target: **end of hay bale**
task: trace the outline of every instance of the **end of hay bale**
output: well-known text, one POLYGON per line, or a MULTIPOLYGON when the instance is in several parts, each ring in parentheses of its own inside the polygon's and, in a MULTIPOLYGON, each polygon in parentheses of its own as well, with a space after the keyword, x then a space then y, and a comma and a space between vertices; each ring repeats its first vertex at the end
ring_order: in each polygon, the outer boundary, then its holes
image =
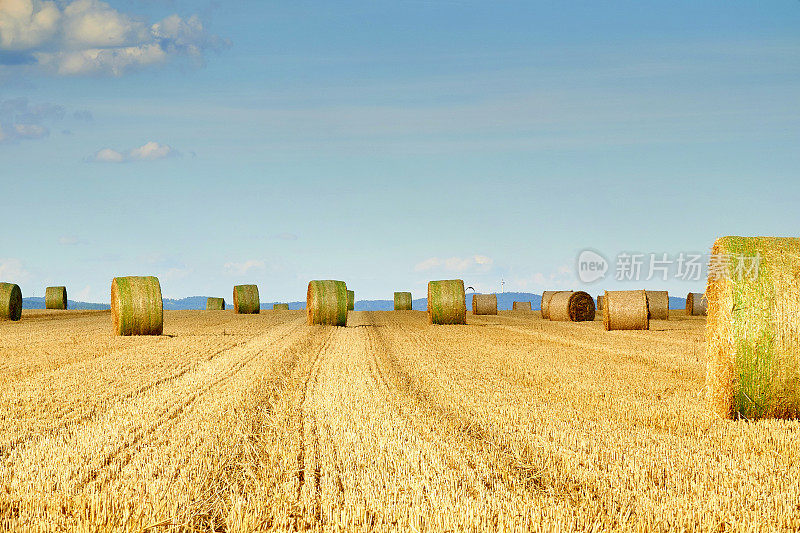
POLYGON ((355 297, 354 296, 354 291, 350 290, 347 290, 347 309, 350 310, 354 310, 355 297))
POLYGON ((472 303, 472 312, 476 315, 497 315, 497 298, 495 294, 473 294, 472 303))
POLYGON ((53 286, 51 287, 47 287, 45 291, 45 309, 63 310, 67 310, 67 292, 65 286, 53 286))
POLYGON ((21 319, 22 309, 22 295, 20 287, 16 284, 4 282, 0 284, 0 320, 6 320, 17 321, 21 319))
POLYGON ((236 314, 258 314, 260 311, 260 303, 258 287, 254 284, 238 285, 233 287, 233 309, 236 314))
POLYGON ((645 290, 632 290, 630 291, 605 291, 603 321, 606 331, 619 330, 649 330, 649 316, 647 298, 645 290))
POLYGON ((289 310, 289 304, 287 303, 277 303, 273 304, 273 310, 289 310))
POLYGON ((346 326, 348 311, 348 292, 345 282, 336 280, 313 280, 308 283, 306 308, 308 325, 323 325, 346 326))
POLYGON ((540 304, 541 314, 543 319, 549 319, 549 306, 552 296, 560 292, 573 292, 571 291, 543 291, 541 298, 541 306, 540 304))
POLYGON ((532 305, 530 301, 521 302, 519 301, 514 301, 512 304, 512 310, 517 311, 531 311, 532 309, 532 305))
POLYGON ((403 310, 412 310, 412 296, 411 292, 394 292, 394 311, 403 310))
POLYGON ((669 316, 669 298, 668 291, 655 291, 645 290, 648 305, 649 319, 662 320, 668 320, 669 316))
POLYGON ((225 302, 224 298, 216 297, 208 297, 207 300, 206 310, 225 310, 225 302))
POLYGON ((588 321, 593 321, 595 317, 596 311, 594 300, 588 293, 582 291, 568 292, 564 291, 553 294, 549 301, 548 308, 548 315, 550 320, 555 321, 571 321, 575 322, 588 321))
POLYGON ((122 336, 139 335, 161 335, 163 331, 163 305, 160 284, 158 278, 151 276, 129 276, 113 278, 111 289, 111 306, 113 329, 114 334, 122 336))
POLYGON ((428 285, 427 300, 427 305, 428 319, 430 324, 444 325, 449 324, 466 324, 466 302, 464 284, 463 280, 458 279, 454 280, 443 280, 429 281, 428 285))

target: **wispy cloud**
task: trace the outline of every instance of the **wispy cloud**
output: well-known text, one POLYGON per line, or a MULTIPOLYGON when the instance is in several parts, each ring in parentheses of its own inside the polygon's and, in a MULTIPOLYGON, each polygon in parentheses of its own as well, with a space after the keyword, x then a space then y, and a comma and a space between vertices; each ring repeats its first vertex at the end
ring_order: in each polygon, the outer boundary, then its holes
POLYGON ((87 158, 87 161, 93 162, 120 163, 131 161, 151 161, 180 155, 180 153, 170 146, 153 141, 150 141, 139 147, 124 151, 120 151, 110 148, 104 148, 87 158))
POLYGON ((224 264, 224 272, 229 275, 243 275, 253 271, 262 271, 266 269, 266 262, 259 260, 251 259, 243 262, 229 262, 224 264))
POLYGON ((45 125, 49 122, 64 119, 65 111, 62 106, 49 103, 33 104, 29 102, 27 98, 15 98, 0 101, 0 143, 24 140, 40 139, 46 137, 50 134, 50 129, 45 125))
POLYGON ((493 259, 484 255, 474 255, 469 257, 451 257, 447 258, 431 257, 420 262, 415 265, 414 270, 420 272, 435 270, 451 272, 485 272, 489 271, 494 263, 493 259))
POLYGON ((6 282, 19 283, 26 280, 30 277, 30 273, 25 269, 23 264, 19 259, 13 258, 0 258, 0 280, 6 281, 6 282))
POLYGON ((58 238, 58 243, 63 246, 72 246, 80 244, 81 240, 77 236, 71 235, 63 235, 58 238))

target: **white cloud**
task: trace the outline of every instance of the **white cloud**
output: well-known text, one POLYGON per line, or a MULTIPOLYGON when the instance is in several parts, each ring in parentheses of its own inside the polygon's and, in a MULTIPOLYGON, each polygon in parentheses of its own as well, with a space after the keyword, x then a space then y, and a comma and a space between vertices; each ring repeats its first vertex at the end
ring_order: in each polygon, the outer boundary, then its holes
POLYGON ((62 235, 58 240, 59 244, 67 246, 75 245, 79 244, 80 240, 76 236, 72 235, 62 235))
POLYGON ((50 130, 45 124, 46 122, 63 119, 66 110, 61 106, 47 103, 39 104, 32 104, 25 98, 15 98, 0 101, 0 143, 24 140, 40 139, 49 136, 50 130))
POLYGON ((580 285, 573 269, 567 265, 562 265, 550 273, 536 272, 526 277, 519 277, 508 281, 507 291, 515 289, 525 291, 532 290, 539 291, 543 290, 566 289, 577 289, 580 285))
POLYGON ((88 301, 91 293, 91 286, 87 285, 80 291, 79 291, 73 295, 69 295, 69 298, 78 301, 88 301))
POLYGON ((113 163, 120 163, 128 161, 150 161, 180 155, 175 149, 168 145, 158 143, 158 142, 151 141, 139 147, 129 150, 125 152, 121 152, 110 148, 103 148, 87 159, 89 161, 113 163))
POLYGON ((30 274, 24 267, 22 263, 19 259, 11 258, 0 258, 0 281, 14 283, 19 283, 28 279, 30 274))
POLYGON ((234 262, 229 262, 224 265, 224 270, 226 274, 233 275, 243 275, 253 270, 261 271, 266 269, 266 264, 264 261, 251 259, 240 263, 234 262))
POLYGON ((415 265, 414 270, 418 272, 433 270, 438 269, 451 272, 485 272, 491 269, 494 262, 492 258, 482 255, 476 255, 465 258, 457 257, 444 258, 433 257, 423 260, 415 265))
POLYGON ((52 1, 32 0, 1 0, 0 5, 0 51, 13 52, 9 65, 23 65, 32 63, 46 70, 61 75, 78 75, 101 74, 120 76, 130 69, 165 63, 172 57, 185 56, 201 64, 204 51, 228 46, 228 42, 206 32, 200 20, 195 14, 185 19, 177 15, 172 15, 150 26, 143 20, 124 13, 99 0, 79 0, 58 4, 52 1))

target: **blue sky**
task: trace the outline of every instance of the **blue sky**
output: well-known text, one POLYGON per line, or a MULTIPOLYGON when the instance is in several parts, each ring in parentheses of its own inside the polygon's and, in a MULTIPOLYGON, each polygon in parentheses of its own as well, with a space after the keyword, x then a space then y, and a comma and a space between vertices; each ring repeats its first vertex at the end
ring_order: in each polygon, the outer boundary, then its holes
POLYGON ((606 288, 666 288, 676 295, 703 290, 705 281, 614 281, 613 263, 619 252, 707 253, 716 237, 724 235, 795 235, 800 219, 796 203, 800 195, 800 2, 480 2, 476 1, 202 2, 145 0, 125 2, 0 0, 0 170, 5 222, 0 238, 0 279, 20 283, 24 296, 42 295, 47 284, 67 284, 71 298, 108 303, 111 278, 117 275, 159 275, 164 296, 230 295, 233 284, 256 282, 263 301, 303 299, 308 279, 344 279, 361 299, 387 299, 398 289, 423 297, 427 280, 460 277, 479 290, 530 291, 579 286, 595 294, 606 288), (575 276, 576 256, 587 247, 601 252, 613 264, 607 280, 582 286, 575 276))

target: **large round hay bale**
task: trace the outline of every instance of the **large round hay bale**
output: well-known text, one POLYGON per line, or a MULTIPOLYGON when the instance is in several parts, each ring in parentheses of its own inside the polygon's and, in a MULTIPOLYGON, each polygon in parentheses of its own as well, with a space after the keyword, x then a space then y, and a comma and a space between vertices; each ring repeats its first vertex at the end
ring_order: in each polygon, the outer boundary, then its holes
POLYGON ((260 306, 259 293, 257 285, 251 284, 249 285, 238 285, 233 287, 233 303, 234 313, 239 314, 256 314, 260 313, 260 306))
POLYGON ((208 297, 207 302, 206 310, 225 310, 225 302, 224 298, 216 297, 208 297))
POLYGON ((476 315, 497 315, 497 298, 495 294, 473 294, 472 303, 472 312, 476 315))
POLYGON ((20 320, 22 311, 22 294, 20 288, 17 284, 9 283, 0 283, 0 320, 9 320, 16 321, 20 320))
POLYGON ((560 292, 573 292, 571 291, 543 291, 541 299, 541 312, 542 318, 547 319, 549 318, 549 306, 552 296, 560 292))
POLYGON ((308 325, 320 324, 325 325, 346 326, 348 311, 348 293, 345 282, 333 280, 315 280, 308 283, 306 310, 308 325))
POLYGON ((287 303, 277 303, 273 304, 273 310, 289 310, 289 304, 287 303))
POLYGON ((649 330, 648 300, 644 290, 630 290, 628 291, 605 291, 603 321, 606 330, 649 330))
POLYGON ((584 321, 590 321, 594 320, 596 311, 594 299, 588 293, 581 291, 574 292, 559 292, 555 294, 550 298, 548 310, 549 319, 553 321, 571 321, 575 322, 584 321))
POLYGON ((466 302, 464 285, 463 280, 458 279, 456 280, 445 280, 429 281, 427 295, 427 310, 429 323, 442 325, 449 324, 466 324, 466 302))
POLYGON ((669 298, 668 291, 645 291, 648 304, 649 319, 662 320, 667 320, 669 317, 669 298))
POLYGON ((411 292, 394 292, 394 310, 412 310, 412 296, 411 292))
POLYGON ((757 269, 743 273, 736 271, 738 261, 734 258, 726 275, 715 276, 709 275, 706 292, 708 305, 707 340, 707 397, 710 409, 723 418, 800 418, 800 238, 740 237, 722 237, 715 242, 711 255, 727 255, 733 257, 760 258, 757 269))
POLYGON ((54 286, 50 287, 47 287, 45 291, 45 305, 46 309, 63 310, 67 310, 67 294, 66 287, 62 286, 54 286))
POLYGON ((598 295, 597 298, 597 309, 598 311, 602 311, 604 307, 604 296, 602 295, 598 295))
POLYGON ((530 301, 521 302, 519 301, 514 301, 512 304, 512 310, 519 311, 530 311, 532 310, 532 306, 530 301))
POLYGON ((708 303, 704 293, 688 293, 686 300, 686 314, 692 316, 707 316, 707 311, 708 303))
POLYGON ((350 310, 354 310, 355 297, 354 296, 354 291, 350 290, 347 290, 347 309, 350 310))
POLYGON ((137 335, 161 335, 163 331, 163 305, 160 284, 158 278, 151 276, 130 276, 113 278, 111 289, 111 309, 114 334, 122 336, 137 335))

